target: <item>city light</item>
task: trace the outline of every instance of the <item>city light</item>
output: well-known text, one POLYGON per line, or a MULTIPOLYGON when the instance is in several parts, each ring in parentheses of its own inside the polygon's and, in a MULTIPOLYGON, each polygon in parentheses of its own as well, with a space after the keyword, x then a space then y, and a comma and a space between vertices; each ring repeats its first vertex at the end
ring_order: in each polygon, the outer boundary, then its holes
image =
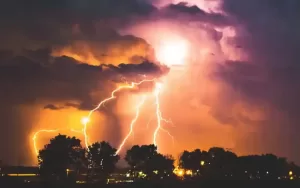
POLYGON ((187 170, 186 173, 186 175, 192 175, 193 174, 192 170, 187 170))
POLYGON ((139 179, 140 178, 143 178, 147 176, 143 171, 140 171, 138 174, 139 179))
POLYGON ((37 176, 37 174, 7 174, 7 176, 20 176, 24 177, 37 176))
POLYGON ((184 169, 183 171, 182 169, 178 171, 178 175, 181 176, 185 175, 184 174, 184 169))
POLYGON ((175 169, 174 172, 178 177, 179 175, 179 177, 184 175, 185 172, 184 169, 175 169))

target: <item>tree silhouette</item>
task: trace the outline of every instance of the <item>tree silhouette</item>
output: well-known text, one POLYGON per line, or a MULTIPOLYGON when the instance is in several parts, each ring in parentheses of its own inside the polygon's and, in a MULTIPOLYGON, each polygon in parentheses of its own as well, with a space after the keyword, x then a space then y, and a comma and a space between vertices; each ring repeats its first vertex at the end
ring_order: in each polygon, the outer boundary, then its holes
MULTIPOLYGON (((184 169, 193 171, 193 178, 208 179, 234 179, 238 180, 253 179, 272 179, 272 180, 284 178, 286 179, 295 178, 299 176, 300 172, 300 168, 296 165, 292 163, 288 163, 285 158, 280 158, 272 154, 243 156, 238 157, 236 154, 230 151, 226 151, 225 149, 217 147, 213 147, 206 151, 202 151, 199 149, 190 152, 185 150, 181 155, 179 159, 179 166, 184 169)), ((185 178, 186 180, 190 178, 189 176, 185 178)))
POLYGON ((97 142, 89 146, 88 154, 87 155, 89 162, 89 166, 92 170, 92 174, 97 176, 100 181, 103 181, 107 179, 108 175, 114 171, 116 163, 118 162, 120 158, 119 155, 116 155, 116 149, 112 147, 109 143, 102 141, 104 142, 97 142))
POLYGON ((68 177, 70 172, 78 172, 81 167, 82 169, 85 159, 85 151, 80 144, 80 140, 74 137, 68 137, 65 135, 60 135, 60 134, 49 141, 51 142, 45 145, 43 149, 39 151, 38 160, 40 168, 40 172, 41 176, 46 177, 54 177, 59 180, 64 180, 68 177))
MULTIPOLYGON (((293 163, 288 163, 286 159, 278 157, 272 154, 243 156, 238 157, 235 153, 231 152, 219 147, 212 147, 207 151, 196 149, 193 151, 184 151, 179 158, 179 167, 186 170, 185 176, 182 176, 184 171, 179 171, 184 180, 194 179, 192 180, 211 179, 217 180, 224 179, 234 179, 238 180, 255 179, 296 179, 300 174, 300 167, 293 163)), ((71 175, 78 175, 82 169, 88 169, 88 174, 95 180, 103 182, 107 179, 108 175, 114 171, 116 164, 120 158, 116 153, 116 149, 106 142, 97 142, 89 146, 88 150, 83 149, 78 138, 59 135, 50 140, 50 143, 45 145, 43 149, 39 151, 38 159, 40 167, 40 173, 41 177, 62 180, 70 180, 71 175)), ((150 180, 156 180, 167 179, 173 176, 174 164, 174 160, 172 156, 166 156, 158 153, 156 145, 144 145, 140 146, 136 145, 127 151, 125 159, 131 168, 132 177, 150 180)))
POLYGON ((237 166, 236 175, 240 179, 277 179, 282 176, 286 176, 291 168, 285 158, 278 158, 277 156, 270 154, 265 154, 267 155, 262 155, 242 156, 238 158, 237 166))
POLYGON ((196 178, 201 175, 202 177, 209 173, 210 169, 208 166, 211 163, 212 159, 211 155, 206 151, 202 151, 199 149, 195 149, 195 150, 190 152, 188 151, 184 151, 181 155, 179 159, 179 166, 184 169, 189 170, 193 173, 192 174, 188 174, 188 177, 191 178, 191 176, 195 178, 196 178))
POLYGON ((145 165, 146 161, 150 159, 152 156, 157 155, 157 147, 154 145, 144 145, 140 146, 136 145, 131 148, 132 149, 127 150, 127 152, 125 158, 125 159, 130 166, 133 171, 139 171, 145 169, 145 165))
POLYGON ((174 160, 172 156, 165 156, 161 154, 157 153, 157 154, 151 157, 145 162, 145 166, 144 170, 148 177, 148 179, 161 179, 169 177, 173 175, 174 165, 174 160))
POLYGON ((200 149, 197 149, 191 152, 187 151, 184 151, 180 157, 179 161, 179 165, 180 167, 188 170, 193 170, 191 171, 197 172, 197 170, 200 170, 201 166, 201 162, 203 157, 200 149))
POLYGON ((145 179, 151 179, 159 177, 160 178, 168 177, 173 174, 172 173, 174 168, 173 162, 174 164, 174 159, 170 156, 165 156, 157 152, 157 147, 154 145, 146 145, 138 146, 136 145, 129 149, 126 154, 125 159, 130 166, 133 173, 134 177, 138 177, 139 175, 143 177, 148 177, 145 179))
POLYGON ((209 178, 220 179, 227 179, 233 177, 232 172, 233 174, 233 170, 234 164, 237 158, 236 154, 232 153, 234 152, 226 151, 225 149, 218 147, 213 147, 208 150, 208 153, 210 157, 209 164, 209 168, 207 168, 205 175, 209 177, 209 178))

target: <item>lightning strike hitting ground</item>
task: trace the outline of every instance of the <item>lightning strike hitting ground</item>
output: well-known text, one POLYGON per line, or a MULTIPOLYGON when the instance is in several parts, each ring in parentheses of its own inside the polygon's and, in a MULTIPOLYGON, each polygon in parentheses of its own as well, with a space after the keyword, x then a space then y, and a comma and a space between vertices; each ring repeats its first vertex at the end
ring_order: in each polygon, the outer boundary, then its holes
POLYGON ((36 140, 39 134, 43 132, 51 133, 52 132, 57 132, 58 130, 59 129, 56 129, 52 130, 40 130, 34 133, 33 137, 32 138, 33 142, 34 150, 36 154, 37 156, 39 151, 37 148, 36 140))
POLYGON ((172 122, 163 118, 162 115, 160 108, 160 105, 159 96, 162 86, 162 84, 160 83, 156 83, 156 87, 154 93, 155 97, 156 109, 157 127, 156 128, 153 135, 153 143, 156 147, 157 145, 157 137, 159 130, 162 130, 168 133, 169 137, 170 135, 174 143, 174 139, 173 137, 167 130, 163 129, 161 125, 161 121, 163 121, 167 123, 172 123, 172 122))
MULTIPOLYGON (((33 142, 34 150, 36 155, 38 155, 39 149, 38 151, 37 144, 37 139, 39 134, 44 132, 49 133, 61 131, 61 129, 55 129, 51 130, 43 129, 42 130, 36 131, 33 136, 32 138, 33 142)), ((83 130, 70 129, 71 132, 80 133, 78 134, 83 134, 83 130)))
POLYGON ((120 86, 112 92, 110 97, 105 99, 98 104, 97 107, 96 107, 90 111, 87 117, 84 118, 88 120, 88 121, 83 122, 83 126, 84 126, 83 130, 85 145, 87 149, 89 145, 88 140, 89 138, 87 132, 87 125, 90 120, 90 118, 94 111, 98 110, 99 108, 107 102, 116 98, 115 93, 116 93, 124 89, 132 89, 137 86, 143 83, 148 82, 152 82, 156 80, 154 79, 150 79, 152 80, 143 80, 137 83, 133 82, 132 81, 131 85, 120 86))
POLYGON ((139 116, 141 107, 142 107, 145 102, 146 98, 146 96, 143 96, 141 102, 137 105, 136 110, 136 114, 134 118, 131 122, 130 126, 130 130, 129 132, 124 139, 116 152, 117 155, 122 149, 127 140, 131 135, 133 133, 133 129, 136 122, 139 116))
MULTIPOLYGON (((110 97, 103 100, 93 109, 89 112, 88 116, 82 118, 81 122, 83 125, 83 129, 81 130, 69 129, 70 131, 78 133, 83 134, 84 138, 85 147, 88 149, 89 143, 89 137, 87 133, 87 126, 93 113, 97 110, 107 102, 116 98, 115 94, 120 91, 124 89, 132 89, 146 82, 153 82, 157 79, 152 79, 148 80, 143 80, 139 82, 133 82, 129 85, 126 85, 120 86, 112 92, 110 97)), ((157 126, 153 134, 153 143, 156 147, 157 145, 157 137, 159 130, 161 130, 167 133, 172 139, 172 140, 174 144, 174 138, 168 131, 163 128, 162 127, 161 122, 169 123, 174 124, 169 120, 167 120, 162 117, 162 113, 160 107, 159 95, 161 90, 162 84, 157 82, 155 85, 154 95, 155 97, 156 113, 155 111, 157 122, 157 126)), ((140 114, 140 110, 144 103, 146 99, 146 96, 143 96, 141 101, 138 105, 136 109, 136 113, 135 117, 131 122, 130 126, 130 130, 120 145, 116 153, 117 154, 120 152, 128 139, 133 133, 133 129, 136 122, 140 114)), ((32 139, 33 140, 34 150, 36 154, 37 156, 38 154, 37 143, 36 144, 37 137, 40 133, 44 132, 48 133, 55 132, 59 131, 61 129, 55 129, 53 130, 40 130, 34 133, 34 135, 32 139)), ((149 124, 152 118, 151 118, 148 123, 149 124)))

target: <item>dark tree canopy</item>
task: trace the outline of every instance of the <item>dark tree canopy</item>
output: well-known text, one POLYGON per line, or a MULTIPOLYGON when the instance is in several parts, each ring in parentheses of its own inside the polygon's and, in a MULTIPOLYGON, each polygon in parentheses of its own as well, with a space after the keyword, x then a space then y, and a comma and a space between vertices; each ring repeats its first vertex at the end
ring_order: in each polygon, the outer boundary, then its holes
POLYGON ((179 161, 179 167, 186 170, 190 170, 194 173, 188 175, 190 177, 204 179, 277 179, 282 177, 291 178, 287 175, 291 172, 298 174, 300 168, 295 165, 288 163, 285 158, 278 158, 277 156, 270 154, 263 155, 243 156, 238 157, 236 154, 230 151, 226 151, 225 149, 217 147, 213 147, 206 151, 201 151, 198 149, 190 152, 185 150, 181 155, 179 161))
POLYGON ((125 159, 132 169, 138 170, 142 170, 144 168, 145 164, 145 162, 153 156, 157 155, 157 147, 154 145, 144 145, 140 146, 136 145, 129 149, 126 154, 125 159))
POLYGON ((146 161, 144 170, 147 175, 151 177, 156 177, 160 178, 164 176, 166 177, 171 175, 173 174, 174 166, 174 159, 169 156, 165 156, 159 153, 155 155, 148 160, 146 161))
POLYGON ((73 170, 77 170, 83 166, 85 159, 85 151, 80 144, 80 140, 74 137, 68 137, 65 135, 60 135, 60 134, 49 141, 51 142, 45 145, 43 149, 39 151, 38 160, 40 167, 40 171, 41 175, 47 176, 54 175, 60 179, 64 179, 67 175, 67 171, 73 170))
POLYGON ((201 149, 197 149, 191 152, 185 151, 184 151, 181 156, 180 159, 179 164, 182 168, 190 170, 196 170, 200 169, 201 166, 202 154, 200 150, 201 149))
POLYGON ((146 175, 148 180, 157 177, 161 178, 163 176, 168 176, 172 175, 174 167, 174 160, 173 158, 169 156, 165 156, 157 152, 157 147, 154 145, 146 145, 138 146, 136 145, 129 149, 126 154, 125 159, 131 167, 135 175, 137 175, 136 172, 138 172, 146 175))
MULTIPOLYGON (((269 179, 273 180, 282 178, 285 179, 291 179, 299 177, 300 173, 300 168, 293 163, 289 163, 285 158, 281 158, 271 154, 260 155, 238 156, 232 152, 219 147, 213 147, 206 151, 198 149, 191 151, 184 151, 179 158, 179 166, 175 170, 174 157, 158 153, 156 145, 144 145, 140 146, 136 145, 127 151, 125 158, 131 169, 128 178, 133 178, 136 180, 152 180, 156 181, 165 180, 174 180, 174 168, 176 173, 181 179, 188 180, 196 180, 211 179, 215 180, 230 179, 238 180, 257 179, 269 179)), ((115 169, 120 156, 116 155, 116 149, 111 146, 108 142, 97 142, 91 145, 86 149, 82 148, 79 139, 60 134, 49 141, 51 142, 45 145, 43 149, 39 151, 38 157, 40 168, 40 173, 42 177, 49 177, 61 180, 73 180, 70 176, 69 172, 75 172, 76 177, 82 177, 82 174, 86 174, 85 179, 100 182, 107 182, 107 178, 115 169)))
POLYGON ((97 142, 89 146, 88 155, 87 155, 89 162, 89 167, 93 169, 93 173, 95 173, 105 178, 111 173, 115 170, 115 166, 117 162, 118 162, 120 158, 119 155, 116 155, 116 149, 111 146, 108 142, 97 142))

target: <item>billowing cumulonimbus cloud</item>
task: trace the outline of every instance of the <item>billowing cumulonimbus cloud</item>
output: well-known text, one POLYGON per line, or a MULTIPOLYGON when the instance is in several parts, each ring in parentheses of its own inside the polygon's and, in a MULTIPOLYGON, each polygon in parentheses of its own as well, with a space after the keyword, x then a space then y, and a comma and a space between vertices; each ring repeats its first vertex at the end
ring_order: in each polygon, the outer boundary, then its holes
POLYGON ((44 109, 55 110, 59 110, 65 108, 63 107, 56 106, 52 104, 47 104, 49 105, 44 106, 44 109))
MULTIPOLYGON (((210 12, 202 10, 197 7, 183 3, 168 5, 155 11, 147 19, 164 20, 171 27, 176 25, 178 29, 185 28, 190 29, 194 35, 202 31, 210 34, 212 41, 219 49, 211 52, 216 60, 211 62, 208 79, 220 88, 215 98, 205 95, 205 104, 209 106, 211 114, 222 124, 237 125, 241 122, 249 127, 253 127, 257 131, 256 136, 246 136, 238 143, 248 143, 237 147, 244 148, 255 143, 256 152, 268 151, 291 157, 295 161, 300 155, 294 148, 294 143, 299 143, 299 138, 295 134, 300 130, 298 114, 300 105, 298 98, 300 91, 299 73, 300 69, 298 63, 300 59, 298 51, 300 47, 300 36, 299 32, 300 24, 296 21, 299 16, 300 4, 298 0, 280 0, 276 1, 264 0, 249 1, 245 0, 219 0, 221 12, 210 12), (257 109, 264 114, 258 118, 248 118, 255 115, 257 109), (231 57, 227 56, 226 51, 230 49, 231 57), (236 111, 237 105, 240 112, 236 111), (224 47, 222 43, 227 43, 224 47)), ((205 47, 202 38, 194 48, 205 47)), ((186 36, 189 37, 187 32, 183 32, 186 36)))
POLYGON ((299 62, 300 58, 298 51, 300 47, 300 36, 299 31, 300 25, 296 18, 299 17, 300 2, 295 0, 280 0, 276 1, 260 0, 247 1, 229 0, 225 0, 222 5, 223 10, 234 20, 236 29, 236 36, 231 38, 231 44, 235 46, 240 46, 247 56, 244 62, 232 61, 226 62, 216 70, 216 76, 234 90, 244 102, 257 105, 258 107, 263 108, 267 116, 261 126, 264 144, 263 146, 266 151, 274 145, 279 146, 273 149, 285 155, 291 156, 295 160, 300 156, 299 152, 295 151, 292 143, 299 143, 299 137, 295 135, 300 129, 299 124, 300 120, 298 115, 300 104, 298 98, 300 94, 299 62))
MULTIPOLYGON (((108 96, 113 88, 115 87, 117 82, 123 82, 122 78, 127 81, 144 79, 145 76, 150 78, 162 76, 168 72, 168 68, 159 64, 145 60, 137 64, 122 64, 119 66, 109 64, 96 66, 87 64, 66 56, 56 57, 51 56, 51 50, 47 49, 41 49, 36 51, 26 50, 19 55, 14 55, 14 52, 4 51, 1 56, 0 71, 0 86, 2 91, 0 95, 0 99, 3 109, 1 117, 4 123, 10 125, 9 127, 1 127, 1 129, 6 129, 5 133, 11 135, 15 140, 18 136, 18 143, 11 142, 10 147, 16 147, 23 140, 27 140, 31 124, 36 122, 29 117, 37 117, 33 110, 23 119, 21 114, 25 113, 20 106, 32 106, 44 104, 44 110, 62 110, 70 107, 82 110, 90 110, 103 98, 108 96), (91 97, 90 93, 98 90, 101 89, 103 95, 96 99, 91 97)), ((4 161, 13 163, 16 159, 14 158, 10 159, 3 156, 4 161)), ((22 161, 27 162, 31 161, 28 155, 23 157, 22 161)), ((14 150, 6 156, 17 156, 16 151, 14 150)), ((111 118, 117 116, 111 112, 106 112, 111 118)), ((116 117, 113 126, 118 126, 116 117)), ((10 138, 0 135, 4 139, 9 140, 10 138)), ((3 149, 7 146, 1 146, 3 149)), ((30 148, 26 145, 27 150, 30 148)))
POLYGON ((19 0, 10 1, 6 0, 1 2, 0 17, 6 19, 1 19, 0 22, 2 29, 0 34, 4 47, 14 47, 18 44, 22 46, 27 45, 32 47, 40 45, 65 44, 73 40, 74 36, 69 34, 76 31, 75 25, 79 26, 82 32, 86 34, 86 36, 95 34, 95 23, 102 21, 105 26, 101 27, 108 29, 116 26, 114 24, 121 24, 120 20, 127 20, 133 16, 141 16, 146 15, 154 9, 153 6, 142 1, 130 0, 126 1, 114 0, 95 1, 91 0, 85 1, 72 1, 68 0, 56 1, 44 1, 32 0, 28 3, 25 3, 19 0), (33 45, 27 44, 28 41, 35 42, 33 45), (10 44, 6 43, 10 40, 10 44))
POLYGON ((142 79, 142 75, 148 77, 160 77, 168 72, 168 68, 164 66, 147 61, 144 61, 139 64, 121 64, 118 66, 108 64, 96 66, 94 66, 79 62, 72 58, 66 56, 58 57, 52 57, 44 52, 48 50, 39 50, 35 52, 28 50, 29 57, 23 56, 16 56, 2 62, 0 71, 1 73, 1 87, 5 92, 2 93, 4 98, 6 96, 15 98, 17 103, 21 100, 26 103, 32 99, 45 99, 68 100, 76 99, 82 101, 88 100, 89 92, 97 88, 97 84, 113 80, 115 82, 122 82, 121 77, 129 81, 133 79, 142 79), (9 95, 9 93, 13 93, 13 95, 9 95), (63 86, 59 83, 64 83, 63 86))

